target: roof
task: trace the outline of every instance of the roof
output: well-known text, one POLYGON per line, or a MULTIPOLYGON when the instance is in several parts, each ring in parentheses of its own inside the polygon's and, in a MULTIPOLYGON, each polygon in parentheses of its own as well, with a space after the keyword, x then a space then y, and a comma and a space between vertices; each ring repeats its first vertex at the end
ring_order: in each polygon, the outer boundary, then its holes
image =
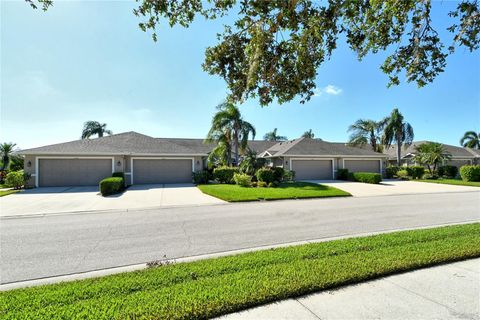
MULTIPOLYGON (((475 150, 451 145, 442 144, 445 150, 453 156, 451 157, 466 158, 475 158, 475 150)), ((414 155, 416 152, 416 147, 423 144, 430 142, 428 141, 416 141, 408 146, 402 147, 401 152, 401 159, 409 155, 414 155)), ((396 145, 392 145, 390 148, 386 148, 384 152, 386 154, 389 156, 389 159, 396 159, 397 147, 396 145)))
POLYGON ((381 157, 385 157, 385 155, 371 150, 349 146, 343 143, 334 143, 328 142, 318 139, 314 139, 302 137, 297 139, 278 143, 270 148, 264 153, 268 157, 291 156, 365 156, 370 157, 374 156, 381 157))

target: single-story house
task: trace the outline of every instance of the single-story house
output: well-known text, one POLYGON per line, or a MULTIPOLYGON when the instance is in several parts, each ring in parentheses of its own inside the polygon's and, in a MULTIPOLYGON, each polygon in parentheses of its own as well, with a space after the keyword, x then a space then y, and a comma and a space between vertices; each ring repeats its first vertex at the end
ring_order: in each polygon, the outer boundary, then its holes
MULTIPOLYGON (((480 154, 478 150, 462 147, 444 144, 442 145, 445 151, 452 155, 451 160, 445 162, 441 165, 450 165, 460 167, 466 165, 476 164, 480 163, 480 154)), ((416 153, 416 149, 418 146, 428 142, 429 141, 416 141, 410 145, 401 148, 401 165, 407 166, 410 165, 416 165, 414 158, 416 153)), ((395 165, 397 164, 397 146, 392 146, 386 149, 384 153, 388 155, 388 160, 390 164, 395 165)))
MULTIPOLYGON (((202 139, 156 138, 134 132, 127 132, 94 139, 78 140, 19 151, 24 157, 24 171, 31 174, 31 178, 26 185, 32 187, 61 186, 79 186, 96 185, 102 179, 110 176, 114 172, 121 172, 125 174, 127 184, 183 183, 192 181, 191 173, 206 168, 206 160, 214 145, 204 144, 202 139)), ((347 168, 351 171, 382 172, 386 164, 386 155, 363 149, 347 146, 341 143, 331 143, 316 139, 301 138, 283 142, 259 141, 249 141, 248 146, 261 157, 265 157, 273 165, 281 166, 287 169, 296 171, 297 179, 334 179, 338 168, 347 168)))

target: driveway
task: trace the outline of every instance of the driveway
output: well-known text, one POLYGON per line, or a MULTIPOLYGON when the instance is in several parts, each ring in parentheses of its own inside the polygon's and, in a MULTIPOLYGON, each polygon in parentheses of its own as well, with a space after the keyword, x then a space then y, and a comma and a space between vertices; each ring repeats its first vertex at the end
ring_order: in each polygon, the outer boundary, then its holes
POLYGON ((468 192, 476 192, 480 191, 480 187, 475 187, 451 185, 430 183, 410 181, 389 180, 385 180, 380 184, 371 184, 355 182, 334 180, 317 180, 309 182, 321 183, 321 184, 330 186, 349 192, 353 196, 358 197, 381 196, 413 194, 449 193, 468 192))
POLYGON ((158 185, 137 185, 129 187, 124 193, 107 197, 103 197, 99 194, 97 186, 81 187, 59 187, 39 188, 27 190, 22 192, 0 198, 0 216, 34 215, 56 213, 89 211, 108 210, 122 210, 161 207, 180 206, 188 206, 222 204, 226 202, 204 194, 192 184, 176 184, 166 185, 160 184, 158 185))

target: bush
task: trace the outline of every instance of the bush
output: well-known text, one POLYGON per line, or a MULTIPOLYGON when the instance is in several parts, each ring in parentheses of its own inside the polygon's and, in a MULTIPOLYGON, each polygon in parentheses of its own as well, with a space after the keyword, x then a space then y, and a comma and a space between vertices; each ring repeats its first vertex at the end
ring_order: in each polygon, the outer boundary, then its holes
POLYGON ((195 185, 196 184, 207 184, 210 179, 210 172, 209 174, 208 170, 200 170, 202 171, 197 171, 192 173, 192 179, 195 185))
POLYGON ((353 175, 354 180, 358 182, 368 183, 373 184, 379 184, 382 180, 381 174, 377 173, 363 172, 354 172, 353 175))
POLYGON ((446 165, 438 168, 438 176, 443 176, 449 178, 454 178, 456 177, 458 173, 458 169, 456 166, 446 165))
POLYGON ((114 172, 112 175, 112 177, 119 177, 123 179, 125 179, 125 176, 123 172, 114 172))
POLYGON ((288 170, 284 170, 283 181, 293 181, 295 178, 295 171, 288 170))
POLYGON ((263 168, 258 170, 257 169, 256 176, 258 181, 264 182, 268 184, 274 181, 274 172, 268 168, 263 168))
POLYGON ((223 166, 221 167, 215 168, 213 172, 214 178, 216 180, 221 183, 224 183, 233 184, 234 182, 233 178, 235 173, 239 173, 239 169, 237 167, 233 167, 223 166))
POLYGON ((251 184, 252 187, 257 187, 257 182, 255 181, 254 180, 251 184))
POLYGON ((251 176, 247 174, 237 173, 235 173, 233 178, 236 184, 243 187, 250 187, 252 182, 251 181, 251 176))
POLYGON ((25 185, 25 182, 29 179, 30 175, 31 174, 27 174, 22 170, 18 170, 20 171, 14 171, 7 174, 5 178, 5 184, 9 187, 13 187, 14 189, 18 189, 25 185))
POLYGON ((435 180, 438 179, 438 176, 434 174, 426 173, 425 173, 422 178, 425 179, 431 180, 435 180))
POLYGON ((258 181, 257 184, 258 187, 267 187, 267 183, 263 181, 258 181))
POLYGON ((121 192, 124 188, 124 179, 120 177, 110 177, 104 179, 100 181, 99 185, 100 191, 103 197, 104 196, 109 195, 121 192))
POLYGON ((281 182, 283 178, 285 171, 282 167, 274 167, 270 169, 273 171, 273 180, 279 182, 281 182))
POLYGON ((397 174, 398 171, 402 169, 401 168, 397 166, 390 166, 386 168, 385 171, 386 178, 390 179, 394 178, 397 174))
POLYGON ((409 176, 413 179, 420 179, 425 173, 425 168, 422 166, 413 166, 409 167, 406 167, 406 168, 408 175, 409 176))
POLYGON ((396 176, 397 174, 397 177, 403 180, 407 180, 408 179, 408 175, 409 175, 407 171, 408 170, 403 169, 398 171, 397 170, 396 176))
POLYGON ((337 169, 337 179, 340 180, 348 180, 349 174, 349 170, 344 168, 345 169, 337 169))
POLYGON ((460 168, 460 175, 463 181, 480 181, 480 165, 465 165, 460 168))

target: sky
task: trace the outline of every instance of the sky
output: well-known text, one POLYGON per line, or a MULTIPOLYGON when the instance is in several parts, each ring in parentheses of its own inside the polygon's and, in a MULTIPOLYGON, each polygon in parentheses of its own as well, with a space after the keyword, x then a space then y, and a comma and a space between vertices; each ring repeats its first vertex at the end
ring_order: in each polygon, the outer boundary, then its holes
MULTIPOLYGON (((115 133, 134 131, 155 137, 204 138, 208 131, 215 108, 226 97, 227 87, 221 78, 207 74, 201 68, 205 48, 216 44, 216 33, 222 31, 222 24, 233 21, 234 15, 218 21, 209 21, 199 18, 188 28, 162 26, 158 32, 158 43, 153 42, 150 34, 142 32, 138 27, 140 20, 131 13, 137 3, 130 1, 54 1, 54 5, 46 12, 32 9, 22 1, 0 1, 1 17, 1 55, 0 142, 13 142, 22 149, 79 139, 84 121, 94 120, 104 123, 115 133)), ((388 77, 378 69, 386 54, 370 55, 360 62, 344 43, 340 42, 334 56, 318 69, 316 94, 308 103, 300 104, 298 99, 281 105, 275 103, 263 108, 253 99, 239 106, 244 117, 256 127, 258 140, 274 128, 278 128, 278 133, 291 139, 299 137, 305 130, 312 129, 316 137, 329 141, 339 142, 348 140, 347 127, 359 118, 366 118, 378 120, 388 115, 397 106, 414 129, 416 140, 428 140, 457 145, 466 130, 480 130, 480 52, 471 53, 462 48, 448 58, 446 71, 432 83, 420 89, 413 83, 387 88, 388 77)), ((456 5, 454 1, 434 2, 433 11, 433 22, 446 44, 450 45, 451 35, 444 29, 452 23, 446 13, 456 5)))

